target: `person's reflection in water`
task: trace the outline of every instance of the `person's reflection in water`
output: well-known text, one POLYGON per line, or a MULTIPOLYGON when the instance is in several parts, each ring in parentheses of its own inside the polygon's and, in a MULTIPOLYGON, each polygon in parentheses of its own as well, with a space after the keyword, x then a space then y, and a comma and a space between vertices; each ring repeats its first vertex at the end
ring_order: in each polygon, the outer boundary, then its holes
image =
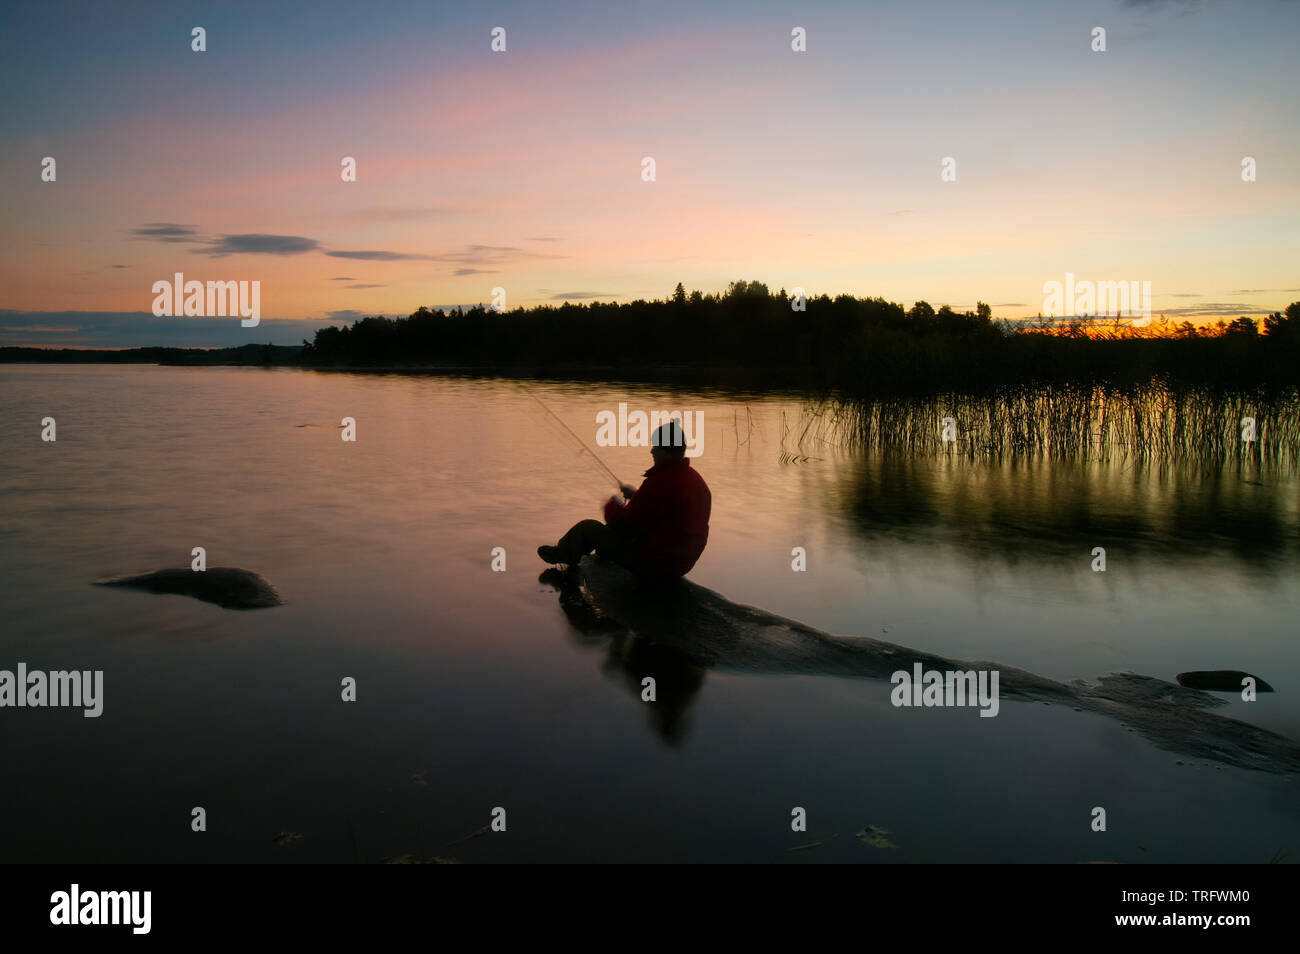
POLYGON ((677 648, 655 643, 630 631, 598 613, 584 598, 575 574, 550 568, 540 575, 539 581, 554 586, 559 592, 560 605, 576 632, 578 642, 584 646, 603 647, 606 653, 600 669, 606 676, 625 685, 638 703, 647 707, 652 727, 664 742, 675 747, 681 745, 689 731, 688 711, 705 682, 707 668, 677 648), (654 698, 651 702, 645 698, 650 691, 643 681, 648 678, 653 679, 654 698))

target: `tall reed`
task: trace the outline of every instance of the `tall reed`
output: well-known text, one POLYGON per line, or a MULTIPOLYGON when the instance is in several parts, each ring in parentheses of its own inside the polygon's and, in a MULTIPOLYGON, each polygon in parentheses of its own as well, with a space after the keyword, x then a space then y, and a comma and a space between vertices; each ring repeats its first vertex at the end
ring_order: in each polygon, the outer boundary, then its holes
POLYGON ((1011 386, 980 394, 941 393, 855 398, 830 398, 808 401, 803 412, 809 420, 794 427, 800 444, 813 439, 866 450, 951 455, 965 458, 1023 456, 1068 460, 1132 459, 1140 462, 1193 464, 1213 468, 1247 463, 1292 470, 1300 463, 1300 389, 1252 393, 1176 387, 1155 383, 1122 387, 1062 385, 1011 386), (944 440, 944 418, 953 418, 952 440, 944 440), (1254 422, 1253 440, 1249 431, 1250 419, 1254 422))

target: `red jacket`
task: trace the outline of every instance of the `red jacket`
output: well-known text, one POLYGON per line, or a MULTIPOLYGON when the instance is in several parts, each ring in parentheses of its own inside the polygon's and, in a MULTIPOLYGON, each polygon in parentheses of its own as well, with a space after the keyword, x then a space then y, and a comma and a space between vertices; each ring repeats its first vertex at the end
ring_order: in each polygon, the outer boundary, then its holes
POLYGON ((706 546, 711 505, 711 494, 704 480, 690 465, 688 458, 654 464, 645 474, 645 480, 625 506, 613 497, 605 504, 605 520, 608 525, 627 534, 635 569, 675 576, 684 575, 691 570, 706 546))

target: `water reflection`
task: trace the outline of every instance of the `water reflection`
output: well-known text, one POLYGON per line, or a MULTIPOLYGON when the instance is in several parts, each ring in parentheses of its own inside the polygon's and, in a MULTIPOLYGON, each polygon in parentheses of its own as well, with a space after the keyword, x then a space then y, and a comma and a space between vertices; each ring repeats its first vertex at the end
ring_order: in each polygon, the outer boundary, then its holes
MULTIPOLYGON (((771 626, 741 640, 712 601, 619 626, 563 594, 537 593, 534 547, 554 535, 557 515, 596 515, 609 492, 596 468, 560 445, 532 400, 513 383, 312 372, 145 368, 9 369, 0 378, 5 500, 0 565, 6 576, 0 646, 12 664, 106 669, 107 720, 51 719, 29 709, 11 761, 37 767, 14 776, 8 794, 25 822, 0 849, 0 860, 160 860, 192 858, 196 844, 163 823, 137 831, 104 818, 166 818, 175 794, 225 780, 233 836, 204 849, 211 860, 248 861, 310 851, 316 860, 378 859, 415 851, 417 831, 357 828, 355 849, 339 819, 420 817, 428 853, 502 859, 713 859, 761 849, 772 830, 767 806, 745 814, 759 788, 808 787, 847 805, 869 788, 894 805, 887 822, 928 858, 949 859, 956 844, 969 860, 1075 860, 1059 835, 1069 787, 1046 764, 1148 812, 1143 837, 1163 838, 1166 860, 1261 860, 1297 831, 1294 800, 1260 773, 1190 772, 1142 742, 1135 701, 1095 694, 1084 714, 1067 705, 1006 705, 996 720, 967 713, 891 720, 889 673, 900 666, 853 643, 771 626), (87 584, 105 574, 188 564, 191 546, 205 544, 211 561, 256 567, 287 599, 272 613, 236 613, 191 599, 115 592, 87 584), (608 780, 664 793, 662 813, 610 811, 605 828, 593 823, 590 798, 608 780), (481 838, 444 851, 437 846, 477 829, 502 797, 533 812, 528 839, 481 838), (26 422, 76 408, 66 441, 39 446, 26 422), (969 842, 972 817, 985 829, 1018 832, 1014 847, 969 842), (338 702, 341 675, 360 677, 361 709, 338 702), (1242 806, 1243 825, 1221 832, 1213 814, 1224 803, 1242 806), (343 414, 362 421, 359 444, 342 444, 335 428, 343 414), (491 573, 489 552, 509 548, 510 573, 491 573), (717 827, 714 805, 740 806, 734 826, 717 827), (280 830, 307 834, 295 848, 272 844, 280 830), (645 676, 656 677, 657 705, 640 701, 645 676), (1175 784, 1183 796, 1178 813, 1159 810, 1175 784), (976 799, 953 811, 956 785, 976 799)), ((716 496, 709 547, 691 580, 833 634, 870 635, 957 659, 996 659, 1066 681, 1125 668, 1171 681, 1180 672, 1239 669, 1267 679, 1278 691, 1202 713, 1254 723, 1300 740, 1294 610, 1298 604, 1295 477, 1246 469, 1208 476, 1187 469, 949 458, 942 448, 905 457, 807 442, 805 461, 783 463, 802 432, 785 426, 799 399, 680 393, 613 384, 535 385, 567 424, 590 437, 596 412, 619 404, 705 409, 704 474, 716 496), (1088 572, 1091 546, 1110 548, 1110 572, 1088 572), (791 573, 790 547, 809 548, 809 573, 791 573), (1149 573, 1124 566, 1124 552, 1152 559, 1149 573)), ((1146 735, 1167 748, 1213 737, 1179 711, 1146 735)), ((645 470, 645 448, 606 447, 599 453, 620 477, 645 470)))
POLYGON ((1276 573, 1293 564, 1300 550, 1296 503, 1300 490, 1294 475, 1268 475, 1246 479, 1235 473, 1204 473, 1192 468, 1145 469, 1112 462, 1070 463, 1023 460, 981 463, 955 459, 915 457, 886 453, 867 458, 827 491, 831 508, 845 515, 850 527, 866 540, 931 541, 1012 563, 1028 557, 1076 557, 1095 546, 1120 547, 1129 559, 1181 559, 1216 551, 1261 572, 1276 573))
MULTIPOLYGON (((810 674, 895 681, 895 673, 920 669, 940 673, 996 670, 1000 676, 994 697, 1086 709, 1117 719, 1161 747, 1190 756, 1270 772, 1300 771, 1300 746, 1289 738, 1213 713, 1223 701, 1208 694, 1135 673, 1112 673, 1093 682, 1076 681, 1066 684, 996 662, 971 663, 872 639, 837 637, 752 607, 733 604, 718 594, 683 580, 650 586, 610 562, 588 557, 577 569, 545 571, 539 579, 560 591, 560 602, 581 643, 604 651, 603 672, 625 686, 641 704, 649 704, 653 729, 668 745, 680 745, 685 737, 687 713, 702 689, 706 670, 722 668, 753 673, 810 674), (657 698, 645 696, 647 676, 654 678, 657 698)), ((1246 673, 1190 673, 1213 682, 1246 673)))
POLYGON ((541 574, 539 581, 553 586, 559 593, 560 605, 573 628, 576 641, 581 645, 603 651, 601 671, 607 677, 626 688, 638 702, 647 702, 645 679, 653 678, 654 704, 645 706, 652 729, 668 745, 678 747, 685 741, 689 727, 688 713, 704 684, 707 670, 703 662, 678 648, 641 636, 599 613, 583 595, 577 572, 550 568, 541 574))

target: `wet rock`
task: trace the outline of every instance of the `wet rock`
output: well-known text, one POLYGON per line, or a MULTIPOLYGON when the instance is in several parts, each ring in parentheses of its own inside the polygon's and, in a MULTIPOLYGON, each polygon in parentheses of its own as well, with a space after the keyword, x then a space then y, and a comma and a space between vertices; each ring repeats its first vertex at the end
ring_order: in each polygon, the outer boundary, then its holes
POLYGON ((211 567, 203 571, 187 569, 165 569, 138 575, 112 578, 96 581, 97 585, 124 587, 159 594, 185 595, 229 609, 251 609, 278 606, 283 603, 273 586, 258 573, 246 569, 223 567, 211 567))
POLYGON ((1234 670, 1218 670, 1216 671, 1196 671, 1177 674, 1176 679, 1181 686, 1188 688, 1209 691, 1240 692, 1244 689, 1243 680, 1248 678, 1254 680, 1256 692, 1274 692, 1273 687, 1258 677, 1245 672, 1234 670))

